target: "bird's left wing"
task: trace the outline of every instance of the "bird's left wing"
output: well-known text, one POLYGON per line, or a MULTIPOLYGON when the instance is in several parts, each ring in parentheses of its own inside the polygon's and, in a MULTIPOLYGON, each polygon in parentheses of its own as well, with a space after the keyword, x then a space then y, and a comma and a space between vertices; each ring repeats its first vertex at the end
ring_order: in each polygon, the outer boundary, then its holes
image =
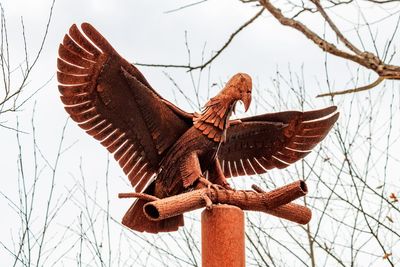
POLYGON ((241 122, 234 124, 228 129, 226 142, 221 145, 218 156, 224 174, 227 178, 244 175, 263 174, 269 169, 278 168, 284 168, 304 157, 311 152, 311 149, 324 139, 338 118, 339 114, 336 110, 335 105, 324 109, 305 112, 291 111, 267 114, 241 119, 241 122))
POLYGON ((66 110, 74 121, 90 135, 101 142, 114 156, 137 191, 141 191, 156 171, 163 155, 192 124, 191 115, 182 111, 155 92, 138 69, 122 58, 99 32, 94 27, 87 23, 83 23, 81 32, 76 25, 72 26, 59 48, 59 57, 57 62, 58 70, 57 74, 62 101, 65 105, 66 110))

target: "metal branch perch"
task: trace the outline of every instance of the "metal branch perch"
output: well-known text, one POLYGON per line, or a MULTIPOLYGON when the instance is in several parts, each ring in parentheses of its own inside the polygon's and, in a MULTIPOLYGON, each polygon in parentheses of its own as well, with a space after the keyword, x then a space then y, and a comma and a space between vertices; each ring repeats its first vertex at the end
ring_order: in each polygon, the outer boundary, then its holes
MULTIPOLYGON (((297 204, 289 203, 292 201, 307 194, 307 187, 304 181, 298 181, 268 192, 261 192, 262 190, 257 187, 253 187, 257 191, 248 191, 240 190, 236 191, 223 189, 207 188, 196 190, 166 198, 156 200, 149 202, 144 205, 144 213, 151 221, 158 221, 172 217, 204 207, 211 208, 212 204, 227 204, 237 206, 243 210, 258 211, 263 212, 301 224, 305 224, 309 222, 311 218, 311 211, 306 207, 297 204)), ((136 197, 147 200, 152 199, 142 194, 132 193, 123 193, 119 197, 136 197)))

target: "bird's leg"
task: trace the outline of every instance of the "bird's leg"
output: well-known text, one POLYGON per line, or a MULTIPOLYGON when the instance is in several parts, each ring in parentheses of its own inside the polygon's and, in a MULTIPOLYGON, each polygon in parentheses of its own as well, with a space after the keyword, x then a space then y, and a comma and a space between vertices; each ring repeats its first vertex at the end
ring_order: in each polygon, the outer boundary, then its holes
POLYGON ((204 192, 201 196, 205 202, 206 204, 206 209, 208 210, 212 209, 212 206, 213 204, 210 198, 207 194, 207 193, 204 192))
POLYGON ((209 181, 209 180, 202 176, 201 175, 198 179, 198 183, 196 187, 197 188, 202 188, 206 187, 210 190, 212 188, 216 190, 221 190, 225 189, 224 187, 218 184, 215 184, 209 181))
POLYGON ((222 187, 227 190, 234 190, 227 181, 223 172, 219 161, 217 157, 214 160, 210 169, 210 178, 212 181, 214 183, 221 186, 222 187))
POLYGON ((219 186, 212 183, 202 175, 202 172, 198 156, 196 152, 190 154, 182 164, 180 168, 181 169, 181 173, 184 178, 183 179, 183 184, 185 188, 186 188, 193 185, 197 189, 206 187, 210 189, 213 188, 217 190, 221 188, 217 188, 219 186))
POLYGON ((213 204, 209 196, 211 188, 213 188, 217 190, 219 190, 222 188, 218 188, 221 186, 212 183, 207 179, 201 175, 198 179, 197 182, 197 186, 196 184, 195 189, 201 189, 206 187, 208 192, 203 192, 201 196, 205 202, 206 204, 206 209, 210 210, 211 209, 213 204))

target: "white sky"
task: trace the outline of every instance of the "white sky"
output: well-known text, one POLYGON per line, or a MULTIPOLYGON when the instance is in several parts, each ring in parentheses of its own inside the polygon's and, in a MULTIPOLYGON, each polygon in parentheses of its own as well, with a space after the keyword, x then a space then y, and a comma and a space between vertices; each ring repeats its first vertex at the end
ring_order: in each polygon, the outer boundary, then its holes
MULTIPOLYGON (((231 33, 256 13, 260 8, 253 5, 244 5, 238 1, 212 0, 197 6, 168 14, 164 12, 182 6, 186 1, 110 1, 100 0, 80 1, 74 0, 64 1, 58 0, 55 5, 53 18, 43 52, 23 96, 27 96, 55 74, 58 45, 72 23, 91 22, 123 56, 131 62, 181 64, 188 62, 184 36, 186 30, 193 64, 200 63, 202 51, 205 45, 205 58, 223 45, 231 33)), ((265 95, 277 69, 287 74, 289 65, 293 72, 300 73, 302 66, 309 101, 317 108, 329 104, 327 100, 312 98, 317 94, 326 90, 324 62, 325 56, 316 46, 296 31, 283 27, 265 12, 262 18, 242 32, 212 65, 209 85, 206 71, 202 74, 200 85, 202 104, 206 101, 208 86, 214 83, 221 85, 236 72, 247 72, 252 76, 257 89, 254 96, 261 94, 265 95)), ((30 124, 33 106, 36 101, 35 123, 40 151, 53 163, 61 132, 67 116, 60 101, 54 77, 19 113, 3 116, 0 120, 9 126, 15 127, 17 114, 20 122, 20 129, 30 134, 20 134, 24 147, 25 166, 28 180, 32 178, 34 164, 32 160, 32 130, 30 124)), ((74 144, 63 156, 56 178, 56 194, 61 195, 79 179, 79 166, 81 159, 88 186, 93 189, 104 184, 104 175, 107 156, 105 149, 80 129, 73 122, 69 122, 65 138, 65 147, 74 144)), ((2 4, 6 14, 12 63, 15 68, 23 59, 23 51, 20 16, 24 21, 30 57, 37 51, 47 19, 51 2, 47 0, 32 1, 26 0, 2 0, 2 4)), ((2 168, 0 191, 17 201, 17 163, 18 154, 15 132, 0 128, 0 160, 2 168)), ((174 86, 162 72, 166 71, 175 79, 182 90, 193 96, 193 88, 190 76, 185 71, 168 69, 141 67, 142 71, 150 83, 166 98, 174 101, 174 86)), ((122 216, 132 201, 116 199, 117 193, 131 191, 117 164, 110 159, 110 181, 111 215, 118 220, 122 216)), ((328 62, 332 89, 341 90, 349 87, 352 76, 357 72, 357 66, 329 55, 328 62)), ((10 243, 10 236, 18 230, 13 225, 19 221, 6 202, 0 203, 0 210, 7 210, 0 222, 0 239, 10 243)), ((346 21, 360 21, 360 16, 353 16, 355 7, 350 11, 343 9, 333 15, 358 46, 354 31, 346 21)), ((383 41, 391 34, 397 17, 393 16, 381 23, 378 39, 383 41)), ((305 18, 322 35, 324 31, 324 24, 314 16, 305 18)), ((71 209, 64 209, 58 223, 78 215, 72 204, 71 209)), ((47 190, 43 189, 43 195, 37 195, 38 206, 45 209, 47 190)), ((178 105, 189 111, 194 111, 177 92, 178 105)), ((360 83, 365 83, 376 75, 363 71, 360 83)), ((45 168, 41 187, 50 182, 50 172, 45 168)), ((382 9, 367 9, 366 13, 383 15, 388 12, 382 9)), ((0 259, 10 259, 4 250, 0 250, 0 259)), ((98 195, 98 203, 104 203, 105 195, 98 195)), ((221 87, 213 86, 210 93, 215 94, 221 87)), ((399 63, 399 57, 395 56, 394 63, 399 63)), ((377 90, 371 93, 373 97, 378 95, 377 90)), ((45 166, 44 160, 40 160, 41 166, 45 166)), ((359 32, 366 33, 364 26, 359 32)), ((394 43, 400 43, 397 36, 394 43)), ((371 42, 365 43, 371 49, 371 42)), ((199 76, 194 72, 196 81, 199 76)), ((344 101, 339 97, 339 104, 344 101)), ((16 72, 15 79, 19 80, 16 72)))

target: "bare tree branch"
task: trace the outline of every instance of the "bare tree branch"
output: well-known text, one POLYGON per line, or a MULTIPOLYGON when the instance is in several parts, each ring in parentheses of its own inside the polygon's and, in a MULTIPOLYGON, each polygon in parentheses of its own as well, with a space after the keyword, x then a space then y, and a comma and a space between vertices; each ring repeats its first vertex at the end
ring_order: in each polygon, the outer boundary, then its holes
POLYGON ((341 41, 352 51, 356 54, 358 55, 362 53, 359 49, 354 46, 341 32, 334 23, 325 11, 323 7, 321 6, 320 1, 321 0, 311 0, 315 5, 316 6, 318 11, 324 18, 329 25, 336 34, 341 41))
POLYGON ((208 0, 199 0, 199 1, 184 5, 180 7, 169 10, 163 13, 167 14, 176 12, 184 9, 198 5, 203 3, 207 1, 208 0))
MULTIPOLYGON (((325 19, 341 41, 351 50, 354 54, 342 50, 336 47, 334 44, 330 43, 311 30, 304 24, 296 20, 284 16, 283 13, 268 0, 259 0, 260 4, 266 8, 281 24, 296 29, 326 52, 344 59, 350 60, 375 72, 381 77, 378 84, 384 79, 391 79, 400 80, 400 66, 397 66, 384 63, 377 55, 367 51, 362 52, 358 49, 349 41, 348 41, 336 26, 321 6, 319 0, 311 0, 316 6, 318 10, 325 19)), ((367 86, 345 91, 346 93, 357 92, 367 90, 375 86, 376 82, 367 86)), ((331 93, 323 95, 336 95, 331 93)))
POLYGON ((46 25, 45 26, 44 33, 39 48, 34 57, 32 62, 30 62, 28 52, 28 46, 26 38, 26 32, 23 18, 21 16, 21 27, 24 51, 24 61, 18 65, 17 69, 21 70, 21 80, 17 86, 13 86, 11 83, 11 76, 13 72, 10 60, 10 50, 5 12, 1 4, 0 3, 1 15, 1 33, 0 56, 0 66, 2 78, 2 86, 4 89, 4 93, 1 97, 0 102, 0 114, 18 110, 32 95, 22 101, 22 104, 16 104, 23 90, 27 87, 29 78, 42 53, 48 34, 53 15, 54 6, 56 1, 52 0, 46 25))
POLYGON ((214 61, 230 44, 237 35, 248 26, 254 22, 258 17, 260 17, 264 10, 264 8, 262 8, 258 13, 249 20, 242 25, 234 32, 231 35, 228 39, 226 43, 218 50, 216 52, 212 57, 205 62, 199 65, 195 66, 194 66, 190 64, 185 65, 163 64, 155 64, 139 63, 135 63, 135 65, 142 66, 153 67, 174 68, 183 68, 189 70, 187 71, 192 71, 198 69, 202 70, 214 61))
POLYGON ((335 91, 335 92, 320 94, 316 96, 319 97, 333 96, 347 94, 359 92, 369 90, 375 87, 385 80, 385 78, 383 77, 378 77, 377 80, 376 80, 370 84, 365 86, 359 87, 352 89, 340 91, 335 91))

